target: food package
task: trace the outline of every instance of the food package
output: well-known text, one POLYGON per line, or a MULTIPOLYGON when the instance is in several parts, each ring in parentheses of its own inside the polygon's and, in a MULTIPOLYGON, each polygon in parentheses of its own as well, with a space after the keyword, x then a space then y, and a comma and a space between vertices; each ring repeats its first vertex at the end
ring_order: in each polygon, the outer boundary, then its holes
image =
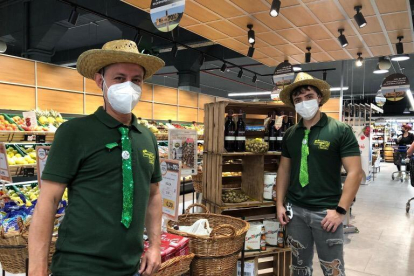
POLYGON ((263 223, 265 227, 266 231, 266 244, 270 246, 277 247, 278 245, 278 236, 280 224, 277 219, 274 219, 270 220, 264 220, 263 223))
MULTIPOLYGON (((161 253, 161 261, 164 262, 168 260, 178 256, 182 256, 190 254, 189 245, 189 239, 184 237, 172 234, 165 232, 163 232, 161 236, 161 247, 160 245, 161 253)), ((149 246, 149 241, 144 241, 144 254, 148 250, 149 246)))
POLYGON ((222 201, 225 203, 241 203, 249 200, 249 196, 246 195, 243 191, 239 190, 227 190, 223 192, 222 197, 222 201))
POLYGON ((250 222, 250 227, 246 235, 245 242, 245 251, 260 251, 261 231, 262 231, 263 223, 259 222, 252 222, 251 224, 250 222))
MULTIPOLYGON (((256 257, 255 259, 247 260, 244 263, 244 276, 257 276, 258 274, 258 260, 256 257)), ((237 264, 237 274, 235 273, 232 275, 237 276, 241 276, 241 261, 238 261, 237 264)))

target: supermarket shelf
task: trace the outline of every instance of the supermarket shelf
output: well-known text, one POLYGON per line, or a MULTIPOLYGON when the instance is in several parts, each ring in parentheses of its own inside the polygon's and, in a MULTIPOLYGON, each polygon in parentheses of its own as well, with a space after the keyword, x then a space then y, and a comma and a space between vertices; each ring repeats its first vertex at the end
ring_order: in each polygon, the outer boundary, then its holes
POLYGON ((280 156, 281 154, 281 152, 271 152, 263 153, 245 152, 233 152, 229 153, 222 153, 222 156, 258 156, 262 155, 269 156, 280 156))
POLYGON ((238 208, 243 208, 258 207, 275 206, 275 202, 271 201, 262 201, 264 202, 258 201, 246 201, 248 202, 238 203, 224 203, 220 206, 217 206, 221 209, 224 210, 238 208))
MULTIPOLYGON (((289 248, 284 248, 272 247, 268 247, 266 251, 265 251, 245 252, 245 258, 249 258, 260 257, 277 253, 289 252, 292 250, 289 248)), ((240 256, 241 258, 241 253, 240 256)))
POLYGON ((46 136, 45 138, 46 142, 50 142, 54 140, 54 138, 55 132, 35 131, 0 131, 0 142, 6 142, 11 143, 9 142, 18 143, 33 143, 30 141, 24 141, 25 139, 25 135, 42 135, 46 136))
POLYGON ((9 167, 10 169, 23 168, 37 167, 37 166, 36 162, 35 164, 21 165, 9 165, 9 167))

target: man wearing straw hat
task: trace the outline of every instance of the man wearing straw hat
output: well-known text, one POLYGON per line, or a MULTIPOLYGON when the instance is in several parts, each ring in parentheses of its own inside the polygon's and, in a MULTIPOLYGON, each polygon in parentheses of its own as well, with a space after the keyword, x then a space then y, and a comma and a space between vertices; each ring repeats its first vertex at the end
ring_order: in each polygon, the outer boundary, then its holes
POLYGON ((277 178, 277 212, 278 218, 282 225, 287 225, 287 243, 292 248, 293 258, 291 270, 294 275, 312 275, 314 244, 316 245, 318 256, 324 275, 345 275, 343 252, 343 228, 342 221, 358 190, 362 177, 362 172, 359 146, 351 128, 347 125, 331 118, 318 109, 330 99, 330 85, 324 81, 316 79, 305 73, 299 73, 292 84, 286 87, 280 94, 281 100, 287 105, 295 108, 296 112, 302 117, 298 124, 287 130, 283 139, 282 155, 277 178), (341 183, 341 170, 342 164, 347 172, 347 177, 342 190, 341 183))
POLYGON ((156 57, 139 53, 137 46, 133 41, 119 40, 106 43, 103 48, 86 51, 78 58, 77 71, 86 78, 93 79, 103 92, 104 106, 99 108, 94 114, 66 122, 58 129, 43 173, 41 191, 30 228, 29 247, 29 276, 47 276, 47 262, 56 208, 66 187, 68 187, 69 205, 60 228, 51 267, 52 274, 60 276, 73 275, 99 276, 106 275, 138 275, 149 276, 156 272, 160 265, 161 199, 158 183, 161 179, 157 142, 153 134, 146 128, 138 124, 136 118, 132 112, 140 99, 143 81, 165 65, 163 61, 156 57), (144 222, 149 236, 150 247, 143 257, 143 240, 144 222))

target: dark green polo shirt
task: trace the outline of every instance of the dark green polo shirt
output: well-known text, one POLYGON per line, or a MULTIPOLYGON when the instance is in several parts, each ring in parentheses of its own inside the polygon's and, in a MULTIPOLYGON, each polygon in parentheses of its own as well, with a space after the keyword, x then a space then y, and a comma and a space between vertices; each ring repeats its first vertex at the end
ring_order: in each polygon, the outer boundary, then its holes
POLYGON ((287 194, 287 199, 294 204, 304 208, 313 209, 335 208, 339 202, 342 193, 341 176, 342 158, 352 156, 360 156, 359 146, 351 127, 330 117, 321 112, 322 116, 318 123, 311 128, 309 135, 309 151, 308 162, 309 184, 303 188, 300 184, 299 179, 301 156, 301 149, 305 128, 302 120, 296 125, 288 129, 283 137, 282 156, 291 159, 290 183, 287 194))
POLYGON ((121 224, 122 204, 122 159, 120 146, 108 151, 106 144, 120 142, 121 135, 117 128, 123 125, 104 111, 101 106, 94 114, 81 118, 74 119, 65 123, 57 130, 42 177, 42 179, 67 184, 69 204, 63 221, 59 229, 59 235, 51 269, 54 275, 61 276, 71 275, 75 276, 132 275, 137 272, 139 263, 143 250, 143 229, 150 189, 150 183, 156 183, 162 180, 160 169, 157 142, 155 136, 146 128, 138 124, 134 115, 129 134, 132 145, 132 159, 134 186, 133 220, 128 230, 121 224))

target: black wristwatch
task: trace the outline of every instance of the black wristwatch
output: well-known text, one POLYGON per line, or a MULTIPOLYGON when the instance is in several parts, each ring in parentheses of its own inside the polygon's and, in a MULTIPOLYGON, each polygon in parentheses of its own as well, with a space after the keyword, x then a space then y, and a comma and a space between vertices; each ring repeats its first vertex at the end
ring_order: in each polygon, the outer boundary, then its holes
POLYGON ((346 215, 347 211, 343 208, 339 206, 336 207, 336 212, 343 215, 346 215))

